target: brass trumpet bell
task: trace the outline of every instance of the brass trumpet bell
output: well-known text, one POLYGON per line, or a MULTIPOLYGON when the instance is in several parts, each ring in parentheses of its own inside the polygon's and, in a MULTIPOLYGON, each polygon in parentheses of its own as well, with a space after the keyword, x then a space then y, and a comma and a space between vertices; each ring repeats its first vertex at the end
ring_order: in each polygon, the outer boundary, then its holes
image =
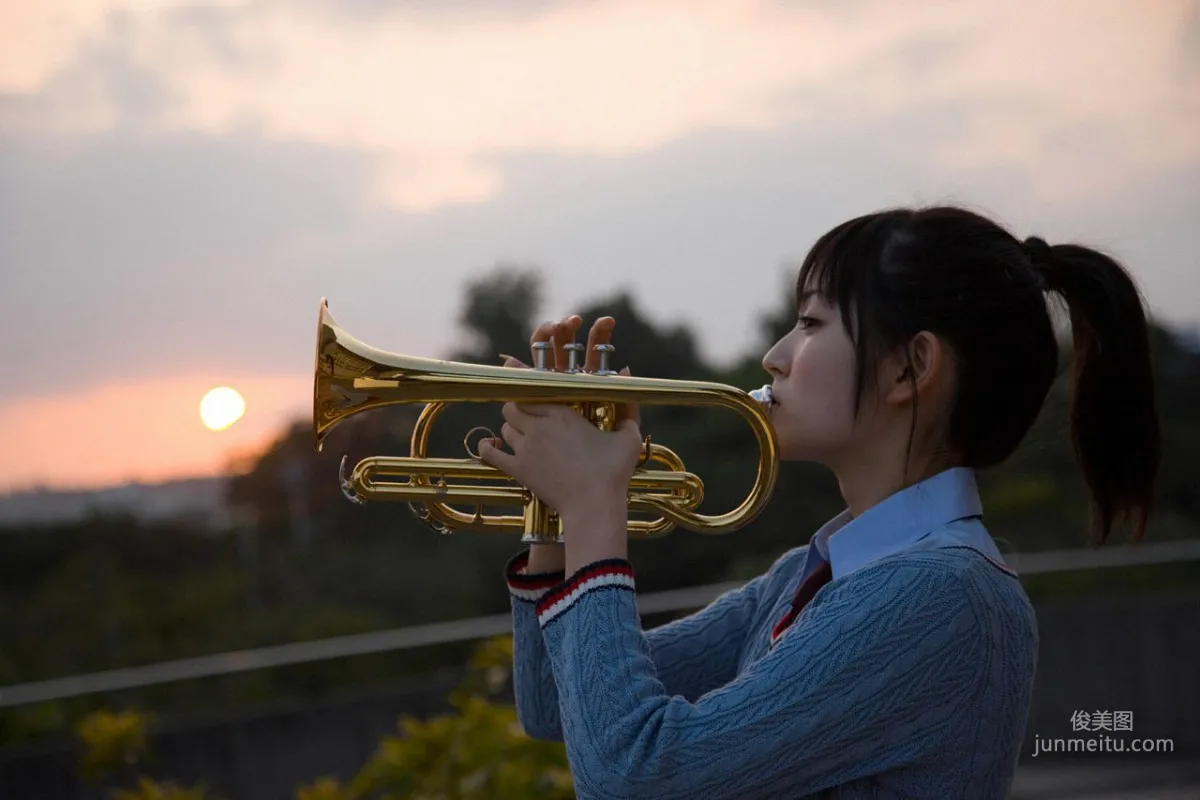
POLYGON ((607 352, 598 372, 517 369, 440 360, 383 352, 356 340, 335 322, 323 298, 320 305, 316 347, 313 420, 315 448, 319 451, 328 432, 349 416, 387 405, 425 403, 412 432, 410 456, 374 456, 360 460, 347 476, 342 458, 342 489, 352 501, 407 501, 421 520, 443 534, 459 530, 520 532, 525 542, 562 542, 561 524, 555 512, 501 471, 480 461, 468 448, 468 458, 428 458, 427 441, 434 422, 447 404, 467 402, 547 402, 568 404, 603 430, 612 430, 618 403, 725 407, 741 415, 751 427, 759 447, 757 480, 744 501, 732 511, 713 516, 695 513, 703 497, 703 484, 672 450, 647 440, 645 457, 629 483, 628 509, 660 516, 653 520, 629 519, 628 528, 631 537, 659 536, 678 526, 701 533, 725 533, 746 525, 761 512, 773 490, 778 472, 777 440, 767 416, 767 387, 752 394, 735 387, 711 382, 667 380, 618 375, 607 369, 607 352), (521 515, 484 515, 482 506, 517 506, 521 515), (451 504, 474 506, 474 514, 456 510, 451 504), (491 483, 452 483, 456 480, 486 481, 491 483), (663 469, 647 469, 652 462, 663 469))

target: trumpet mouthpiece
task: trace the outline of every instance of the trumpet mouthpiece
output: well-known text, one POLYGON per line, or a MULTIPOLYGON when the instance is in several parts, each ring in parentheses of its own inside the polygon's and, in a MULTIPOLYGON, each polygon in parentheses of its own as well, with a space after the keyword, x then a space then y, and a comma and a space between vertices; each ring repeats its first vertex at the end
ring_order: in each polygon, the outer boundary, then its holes
POLYGON ((773 400, 772 387, 769 385, 765 385, 757 389, 750 391, 749 395, 765 409, 769 408, 772 404, 773 400))

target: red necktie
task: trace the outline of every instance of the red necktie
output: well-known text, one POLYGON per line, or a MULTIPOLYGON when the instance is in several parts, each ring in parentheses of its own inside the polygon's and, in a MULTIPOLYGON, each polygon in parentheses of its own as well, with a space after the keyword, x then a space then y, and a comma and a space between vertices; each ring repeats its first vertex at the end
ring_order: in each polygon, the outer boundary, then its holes
POLYGON ((771 644, 773 645, 794 621, 804 607, 815 595, 818 590, 832 579, 832 569, 829 562, 822 560, 821 565, 802 581, 792 601, 789 609, 782 619, 777 623, 772 633, 771 644))

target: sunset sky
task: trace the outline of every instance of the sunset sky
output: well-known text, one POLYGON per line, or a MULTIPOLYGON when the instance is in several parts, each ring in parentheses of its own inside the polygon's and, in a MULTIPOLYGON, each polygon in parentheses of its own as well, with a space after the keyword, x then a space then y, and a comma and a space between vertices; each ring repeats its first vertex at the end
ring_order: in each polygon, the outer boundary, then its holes
POLYGON ((952 201, 991 213, 1019 234, 1100 245, 1129 264, 1157 317, 1176 324, 1200 324, 1200 2, 1043 0, 1036 2, 592 0, 12 0, 0 4, 0 264, 4 302, 0 381, 0 492, 39 484, 85 486, 213 473, 235 452, 259 446, 290 419, 309 413, 316 308, 322 295, 353 334, 382 349, 439 357, 462 342, 456 323, 464 283, 502 261, 538 266, 547 280, 544 316, 570 314, 580 303, 627 288, 653 318, 695 326, 707 355, 718 363, 757 347, 757 316, 778 303, 782 271, 833 223, 886 205, 952 201), (201 425, 197 407, 205 390, 232 385, 247 398, 246 417, 224 432, 201 425))

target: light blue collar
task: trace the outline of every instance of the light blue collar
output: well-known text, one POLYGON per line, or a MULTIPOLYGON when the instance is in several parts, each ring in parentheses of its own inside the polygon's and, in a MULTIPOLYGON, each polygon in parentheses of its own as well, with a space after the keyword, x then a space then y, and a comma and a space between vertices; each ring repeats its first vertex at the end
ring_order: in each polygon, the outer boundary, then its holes
MULTIPOLYGON (((893 494, 854 519, 847 508, 814 533, 805 571, 807 575, 819 557, 830 561, 834 579, 847 575, 877 560, 905 549, 923 537, 958 520, 983 515, 974 470, 956 466, 893 494)), ((979 533, 970 535, 987 537, 986 549, 994 552, 994 546, 981 526, 977 526, 979 533)))

